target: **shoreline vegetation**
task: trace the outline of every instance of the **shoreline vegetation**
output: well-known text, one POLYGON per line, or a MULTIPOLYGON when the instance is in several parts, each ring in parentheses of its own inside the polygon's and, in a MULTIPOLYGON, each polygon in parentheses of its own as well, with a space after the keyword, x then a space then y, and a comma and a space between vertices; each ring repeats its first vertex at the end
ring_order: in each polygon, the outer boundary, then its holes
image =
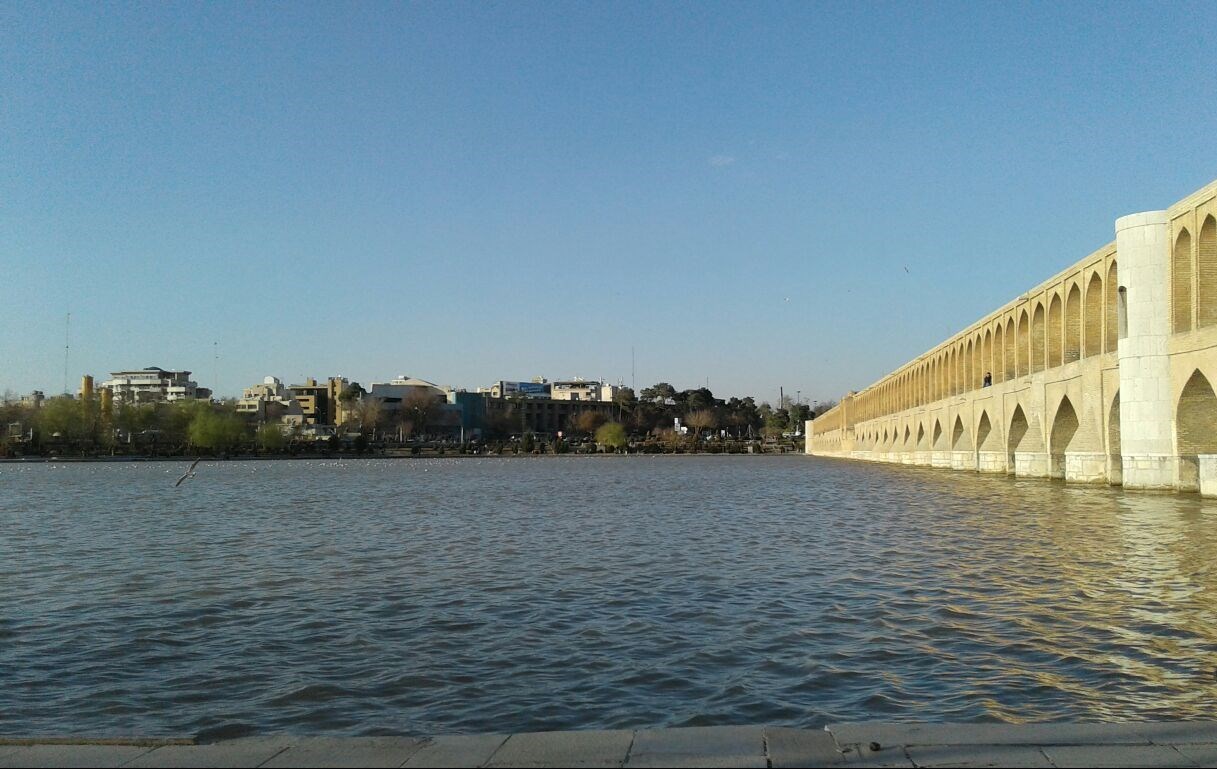
POLYGON ((91 393, 78 398, 62 396, 26 404, 7 397, 0 404, 0 461, 141 460, 168 458, 279 458, 396 457, 640 454, 764 454, 800 451, 802 423, 833 404, 820 404, 820 411, 786 398, 777 410, 750 397, 718 399, 706 388, 678 391, 665 382, 635 394, 628 388, 621 388, 609 408, 592 401, 557 423, 561 430, 537 433, 525 407, 530 401, 517 397, 473 425, 439 423, 439 402, 388 404, 371 397, 355 384, 340 396, 339 425, 315 425, 297 421, 262 421, 239 409, 236 401, 183 400, 142 404, 118 402, 91 393))

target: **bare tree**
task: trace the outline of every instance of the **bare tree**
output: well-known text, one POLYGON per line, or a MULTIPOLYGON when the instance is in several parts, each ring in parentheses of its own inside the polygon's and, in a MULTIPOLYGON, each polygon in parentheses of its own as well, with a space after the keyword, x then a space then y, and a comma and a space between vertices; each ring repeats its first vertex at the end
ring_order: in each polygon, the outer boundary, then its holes
POLYGON ((381 399, 365 396, 353 402, 353 410, 360 427, 360 432, 370 431, 374 439, 375 431, 383 415, 383 405, 381 399))
POLYGON ((413 427, 421 433, 426 433, 427 429, 434 421, 439 408, 438 398, 434 393, 424 389, 415 389, 410 392, 403 401, 401 406, 403 418, 408 418, 413 423, 413 427))
POLYGON ((702 409, 688 414, 685 419, 686 423, 695 429, 695 437, 699 437, 702 430, 715 428, 718 423, 717 415, 711 409, 702 409))
POLYGON ((607 421, 606 416, 598 411, 580 411, 572 418, 572 426, 579 432, 587 434, 591 434, 595 433, 597 429, 607 421))

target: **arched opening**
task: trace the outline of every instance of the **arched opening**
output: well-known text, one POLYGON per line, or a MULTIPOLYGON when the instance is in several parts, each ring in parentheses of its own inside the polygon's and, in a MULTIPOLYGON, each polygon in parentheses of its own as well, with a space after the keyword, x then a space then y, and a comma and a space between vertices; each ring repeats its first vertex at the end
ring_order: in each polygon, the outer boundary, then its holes
POLYGON ((1079 424, 1078 418, 1070 400, 1067 396, 1062 399, 1055 415, 1051 432, 1049 448, 1050 456, 1050 476, 1056 478, 1065 478, 1066 461, 1065 454, 1078 430, 1079 424))
POLYGON ((918 426, 916 447, 918 451, 928 449, 928 446, 925 441, 925 432, 924 425, 919 424, 918 426))
POLYGON ((1172 307, 1173 329, 1175 333, 1185 332, 1191 330, 1192 307, 1191 296, 1192 286, 1191 237, 1187 229, 1182 229, 1175 242, 1172 261, 1172 307))
POLYGON ((995 448, 989 444, 992 436, 992 426, 986 411, 982 412, 980 420, 978 424, 976 436, 976 445, 979 450, 990 450, 995 448))
POLYGON ((966 345, 963 360, 963 366, 964 372, 961 392, 968 392, 974 388, 974 356, 975 358, 973 342, 969 340, 966 345))
POLYGON ((957 416, 952 430, 951 443, 951 449, 958 451, 966 450, 971 447, 967 443, 967 434, 961 417, 957 416))
POLYGON ((1092 274, 1085 294, 1084 325, 1084 349, 1086 358, 1100 354, 1102 349, 1102 334, 1103 314, 1102 310, 1103 296, 1103 286, 1102 281, 1097 272, 1092 274))
POLYGON ((1008 471, 1013 472, 1016 465, 1015 454, 1028 432, 1030 427, 1021 406, 1016 406, 1007 435, 1008 471))
POLYGON ((1004 340, 1003 325, 999 322, 995 328, 993 343, 993 358, 992 362, 994 379, 994 383, 1005 382, 1004 340))
POLYGON ((1120 429, 1120 399, 1118 391, 1109 410, 1107 429, 1108 476, 1111 483, 1118 484, 1122 482, 1122 459, 1120 429))
POLYGON ((1014 319, 1010 318, 1007 322, 1004 334, 1004 380, 1008 380, 1016 378, 1017 374, 1017 338, 1014 319))
POLYGON ((1045 312, 1042 304, 1037 303, 1031 321, 1031 332, 1030 373, 1034 374, 1043 371, 1045 366, 1045 349, 1046 335, 1045 312))
POLYGON ((1048 354, 1048 368, 1053 368, 1062 365, 1062 336, 1063 322, 1062 302, 1059 295, 1054 295, 1049 306, 1047 332, 1046 338, 1048 354))
POLYGON ((1016 376, 1026 376, 1030 371, 1029 364, 1030 342, 1030 332, 1029 317, 1025 309, 1021 314, 1019 320, 1017 334, 1017 367, 1016 376))
POLYGON ((1105 352, 1115 352, 1117 348, 1118 322, 1117 311, 1118 303, 1117 299, 1118 279, 1117 263, 1113 261, 1109 267, 1105 290, 1106 304, 1105 319, 1106 317, 1105 352))
POLYGON ((983 343, 981 347, 982 352, 980 369, 978 373, 978 378, 980 381, 980 386, 984 386, 985 375, 988 375, 992 384, 993 370, 992 360, 993 342, 992 330, 986 330, 983 343))
POLYGON ((1177 441, 1179 460, 1179 480, 1181 490, 1197 490, 1199 486, 1199 475, 1198 454, 1217 454, 1217 398, 1209 381, 1200 371, 1196 369, 1185 386, 1179 400, 1176 413, 1177 441))
POLYGON ((1081 359, 1081 330, 1082 296, 1079 288, 1075 283, 1069 291, 1065 304, 1064 345, 1063 363, 1070 363, 1081 359))
POLYGON ((1198 282, 1197 303, 1198 327, 1204 327, 1217 324, 1217 219, 1210 215, 1205 218, 1199 233, 1197 271, 1198 282))
POLYGON ((932 446, 934 450, 939 450, 947 448, 943 441, 943 432, 940 420, 935 420, 932 438, 932 446))
POLYGON ((907 424, 904 431, 904 439, 902 445, 906 450, 911 447, 910 444, 911 432, 907 424))

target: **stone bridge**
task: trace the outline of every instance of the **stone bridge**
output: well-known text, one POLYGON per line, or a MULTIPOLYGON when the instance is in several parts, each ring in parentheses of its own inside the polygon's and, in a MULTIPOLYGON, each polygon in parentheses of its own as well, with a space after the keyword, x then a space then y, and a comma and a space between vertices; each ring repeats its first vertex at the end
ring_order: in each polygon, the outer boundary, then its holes
POLYGON ((1128 215, 1116 220, 1114 240, 861 391, 847 393, 836 407, 806 425, 806 452, 810 454, 1032 477, 1061 478, 1068 482, 1114 484, 1137 489, 1171 489, 1217 496, 1217 288, 1217 185, 1216 181, 1165 210, 1128 215))

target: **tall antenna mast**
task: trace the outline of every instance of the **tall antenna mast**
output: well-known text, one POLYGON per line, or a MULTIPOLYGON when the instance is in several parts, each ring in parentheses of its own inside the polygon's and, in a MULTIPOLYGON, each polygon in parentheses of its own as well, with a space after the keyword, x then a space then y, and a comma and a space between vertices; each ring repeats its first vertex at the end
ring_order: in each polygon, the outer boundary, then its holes
POLYGON ((218 400, 218 341, 213 341, 213 379, 212 400, 218 400))
POLYGON ((66 316, 65 325, 65 358, 64 369, 63 392, 66 396, 69 392, 68 385, 69 357, 70 345, 70 321, 71 315, 69 311, 66 316))
POLYGON ((631 345, 631 389, 636 391, 635 368, 635 348, 631 345))

